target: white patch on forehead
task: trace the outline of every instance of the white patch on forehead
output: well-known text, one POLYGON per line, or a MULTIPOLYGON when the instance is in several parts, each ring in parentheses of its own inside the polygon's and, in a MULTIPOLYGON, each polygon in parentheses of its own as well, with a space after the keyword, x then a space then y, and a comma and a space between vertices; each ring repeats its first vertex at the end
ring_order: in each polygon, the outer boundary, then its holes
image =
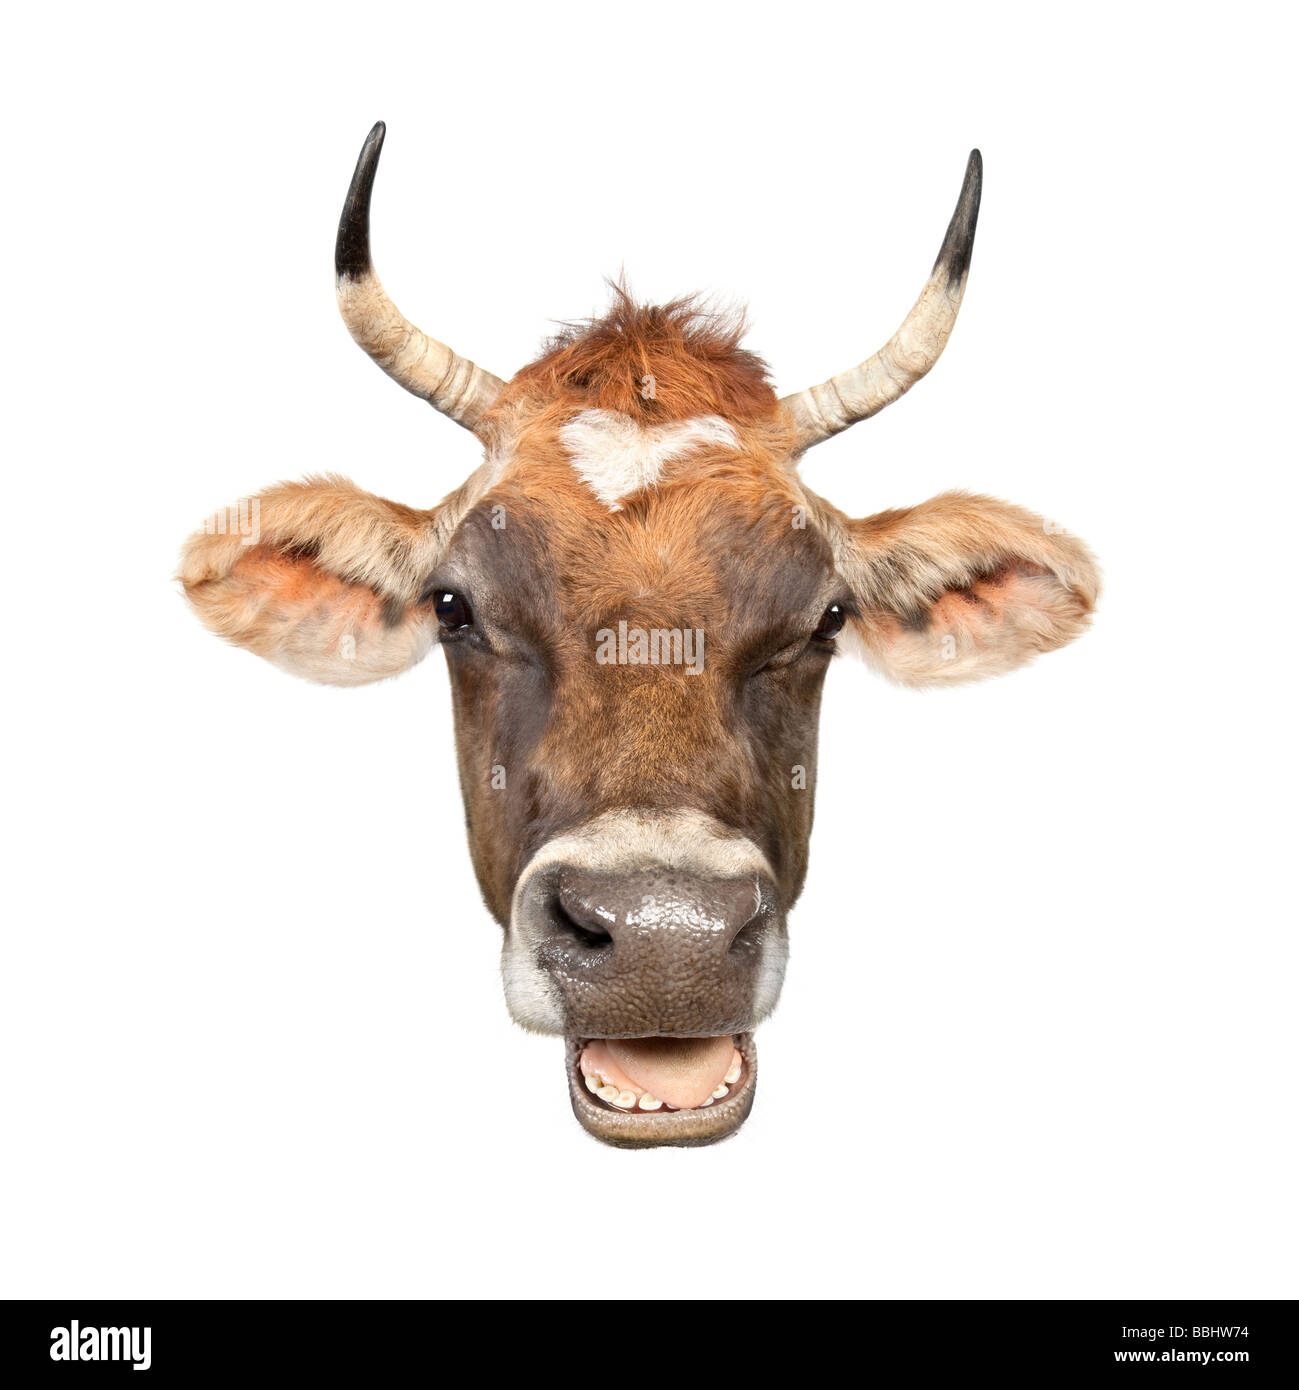
POLYGON ((657 484, 665 464, 703 446, 739 447, 734 428, 719 416, 706 416, 655 426, 642 426, 628 416, 615 411, 592 409, 582 412, 560 430, 559 437, 578 476, 611 511, 620 510, 619 501, 657 484))

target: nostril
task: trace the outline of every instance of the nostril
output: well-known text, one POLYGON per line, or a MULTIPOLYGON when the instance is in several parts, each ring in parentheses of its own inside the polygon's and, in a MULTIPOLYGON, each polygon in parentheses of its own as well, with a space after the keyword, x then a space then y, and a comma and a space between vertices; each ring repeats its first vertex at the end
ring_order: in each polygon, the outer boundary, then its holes
POLYGON ((567 934, 589 949, 599 949, 612 944, 612 937, 609 932, 597 926, 585 926, 574 920, 560 904, 556 903, 554 907, 554 914, 557 924, 567 934))
POLYGON ((728 949, 730 954, 742 957, 756 950, 761 946, 763 931, 768 915, 761 888, 756 886, 749 890, 749 897, 735 914, 743 923, 732 939, 728 949))
POLYGON ((728 954, 738 957, 745 957, 760 947, 761 941, 760 919, 756 918, 744 926, 736 935, 728 949, 728 954))
POLYGON ((558 936, 575 942, 588 950, 600 950, 611 946, 613 941, 612 934, 600 924, 593 913, 582 913, 581 921, 557 896, 550 903, 552 921, 558 936))

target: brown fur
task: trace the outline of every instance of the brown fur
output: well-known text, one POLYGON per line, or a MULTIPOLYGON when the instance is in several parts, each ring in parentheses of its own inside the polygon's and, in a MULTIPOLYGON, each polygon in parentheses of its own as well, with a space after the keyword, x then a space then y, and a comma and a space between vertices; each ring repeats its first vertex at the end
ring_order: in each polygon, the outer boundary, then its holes
POLYGON ((815 772, 817 710, 829 650, 811 637, 827 604, 840 601, 854 613, 847 635, 876 667, 908 685, 944 683, 1004 672, 1082 632, 1097 594, 1096 569, 1085 548, 1016 506, 952 492, 912 508, 852 521, 804 487, 792 469, 792 426, 780 411, 760 360, 739 346, 739 325, 688 302, 640 309, 620 290, 606 319, 565 333, 506 387, 483 426, 490 454, 482 470, 438 508, 422 513, 372 496, 337 478, 280 486, 261 496, 262 541, 251 555, 237 537, 197 535, 186 549, 181 575, 189 599, 214 631, 308 678, 345 683, 395 674, 423 656, 437 628, 423 597, 434 582, 467 593, 479 623, 476 637, 448 643, 461 774, 475 866, 490 908, 504 922, 520 867, 546 839, 612 807, 696 808, 753 840, 769 858, 785 906, 798 894, 805 868, 815 772), (558 434, 579 410, 615 410, 647 425, 719 414, 735 428, 739 447, 710 446, 668 464, 657 484, 611 510, 577 477, 558 434), (595 661, 595 632, 623 620, 643 628, 704 629, 707 668, 697 677, 672 667, 600 666, 595 661), (336 649, 345 636, 362 655, 342 661, 336 649), (795 766, 806 769, 806 790, 792 786, 795 766), (506 771, 506 790, 492 785, 496 767, 506 771))
POLYGON ((560 398, 575 407, 613 410, 647 424, 717 414, 735 423, 772 417, 777 403, 763 360, 739 346, 745 327, 742 315, 710 309, 694 297, 661 306, 637 306, 622 286, 615 286, 612 309, 599 320, 569 325, 544 348, 539 359, 518 373, 507 389, 507 402, 519 395, 551 403, 560 398))

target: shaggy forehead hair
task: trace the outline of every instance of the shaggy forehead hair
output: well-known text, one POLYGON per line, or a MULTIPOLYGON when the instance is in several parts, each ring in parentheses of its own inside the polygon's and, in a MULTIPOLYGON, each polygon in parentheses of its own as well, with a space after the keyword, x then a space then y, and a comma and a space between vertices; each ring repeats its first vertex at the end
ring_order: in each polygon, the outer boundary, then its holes
POLYGON ((619 413, 644 426, 712 414, 737 422, 771 416, 778 402, 763 359, 740 345, 746 326, 742 311, 713 308, 695 295, 657 306, 635 304, 624 284, 616 284, 610 310, 601 318, 568 324, 546 344, 540 357, 516 376, 510 386, 551 401, 558 399, 619 413))

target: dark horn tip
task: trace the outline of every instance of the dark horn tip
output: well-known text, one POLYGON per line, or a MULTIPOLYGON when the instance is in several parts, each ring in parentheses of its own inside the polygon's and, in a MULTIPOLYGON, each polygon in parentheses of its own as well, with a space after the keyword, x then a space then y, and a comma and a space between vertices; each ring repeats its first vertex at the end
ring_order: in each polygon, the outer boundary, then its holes
POLYGON ((338 227, 335 251, 335 271, 338 279, 359 279, 370 273, 372 266, 369 241, 369 210, 374 179, 386 132, 385 122, 379 120, 371 129, 359 155, 338 227))
POLYGON ((964 281, 969 271, 981 199, 983 166, 981 152, 976 147, 969 154, 961 193, 934 266, 935 271, 943 267, 950 282, 959 285, 964 281))

